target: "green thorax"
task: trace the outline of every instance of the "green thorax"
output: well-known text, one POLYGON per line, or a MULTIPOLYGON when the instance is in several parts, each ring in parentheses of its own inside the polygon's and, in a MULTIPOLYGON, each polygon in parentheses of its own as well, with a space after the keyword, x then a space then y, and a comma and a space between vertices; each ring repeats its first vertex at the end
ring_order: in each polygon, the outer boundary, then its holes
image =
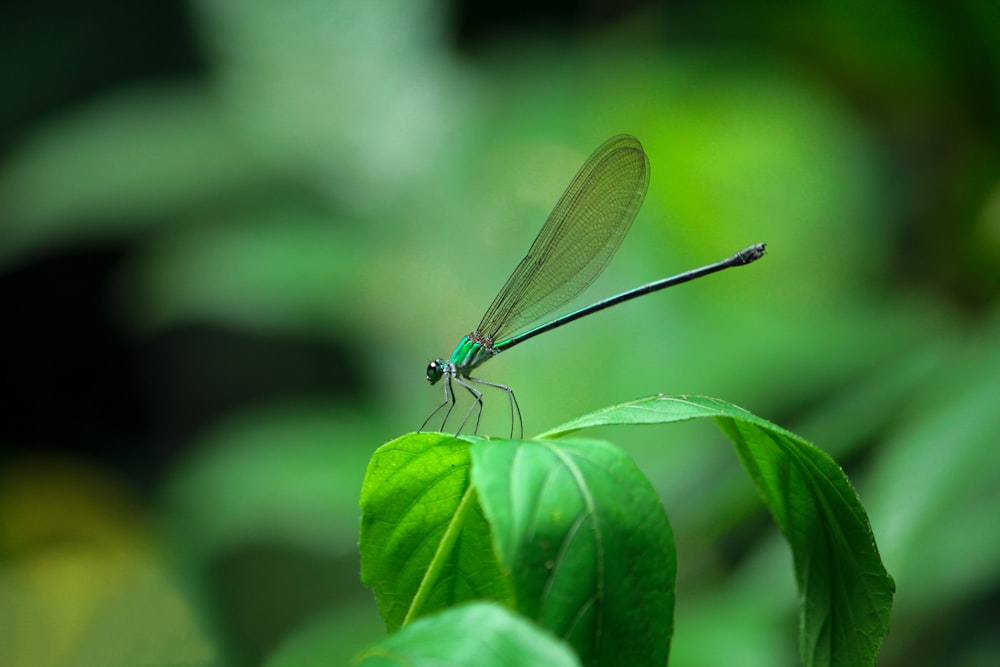
POLYGON ((453 364, 460 375, 467 377, 471 371, 499 352, 499 351, 489 339, 482 336, 477 332, 472 332, 462 338, 448 361, 453 364))

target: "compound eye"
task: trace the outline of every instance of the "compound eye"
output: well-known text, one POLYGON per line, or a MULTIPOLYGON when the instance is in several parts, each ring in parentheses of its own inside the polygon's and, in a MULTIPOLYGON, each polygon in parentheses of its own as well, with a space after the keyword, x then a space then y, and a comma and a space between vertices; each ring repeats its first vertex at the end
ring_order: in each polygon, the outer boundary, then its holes
POLYGON ((434 360, 429 363, 426 370, 426 379, 433 385, 442 377, 444 364, 441 360, 434 360))

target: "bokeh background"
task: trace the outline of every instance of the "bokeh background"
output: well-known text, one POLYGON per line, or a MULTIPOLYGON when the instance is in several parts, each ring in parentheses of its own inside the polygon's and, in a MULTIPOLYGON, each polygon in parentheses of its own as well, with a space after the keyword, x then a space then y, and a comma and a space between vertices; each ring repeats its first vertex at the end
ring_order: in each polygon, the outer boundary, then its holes
MULTIPOLYGON (((480 376, 516 387, 529 435, 601 406, 661 392, 705 394, 735 402, 816 442, 844 466, 859 490, 898 593, 881 665, 1000 665, 1000 312, 1000 13, 993 2, 678 3, 631 1, 465 3, 428 1, 13 1, 0 13, 0 664, 18 666, 340 664, 383 633, 372 599, 359 583, 357 495, 368 458, 378 445, 417 427, 441 397, 424 379, 424 366, 473 328, 585 156, 613 133, 629 132, 643 140, 653 166, 650 193, 627 241, 581 303, 768 241, 769 256, 757 263, 619 307, 531 341, 482 368, 480 376)), ((606 429, 597 434, 624 446, 660 490, 676 532, 681 567, 672 665, 797 665, 796 603, 790 557, 722 435, 705 423, 664 428, 606 429)), ((505 433, 505 398, 490 396, 483 431, 505 433)))

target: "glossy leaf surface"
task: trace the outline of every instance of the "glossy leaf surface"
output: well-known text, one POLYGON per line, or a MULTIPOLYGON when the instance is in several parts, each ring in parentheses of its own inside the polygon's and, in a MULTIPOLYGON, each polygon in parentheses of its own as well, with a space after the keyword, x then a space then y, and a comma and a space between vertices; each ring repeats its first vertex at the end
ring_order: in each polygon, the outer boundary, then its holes
POLYGON ((758 492, 792 549, 796 580, 800 594, 800 653, 803 663, 810 666, 873 665, 888 627, 895 585, 882 564, 867 515, 855 491, 838 465, 825 453, 794 434, 727 402, 704 397, 658 396, 614 406, 583 416, 547 433, 551 438, 594 426, 614 424, 656 424, 708 417, 714 418, 733 443, 758 492))

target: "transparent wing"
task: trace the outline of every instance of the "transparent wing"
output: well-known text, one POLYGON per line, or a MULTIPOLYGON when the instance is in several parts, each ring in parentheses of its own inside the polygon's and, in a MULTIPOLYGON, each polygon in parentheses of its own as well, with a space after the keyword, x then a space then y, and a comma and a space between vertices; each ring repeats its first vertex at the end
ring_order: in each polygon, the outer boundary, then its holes
POLYGON ((477 332, 493 341, 517 331, 568 302, 594 281, 610 260, 627 234, 645 196, 649 179, 648 160, 638 140, 628 135, 620 135, 607 140, 589 157, 574 178, 548 218, 526 255, 510 276, 482 319, 477 332))

